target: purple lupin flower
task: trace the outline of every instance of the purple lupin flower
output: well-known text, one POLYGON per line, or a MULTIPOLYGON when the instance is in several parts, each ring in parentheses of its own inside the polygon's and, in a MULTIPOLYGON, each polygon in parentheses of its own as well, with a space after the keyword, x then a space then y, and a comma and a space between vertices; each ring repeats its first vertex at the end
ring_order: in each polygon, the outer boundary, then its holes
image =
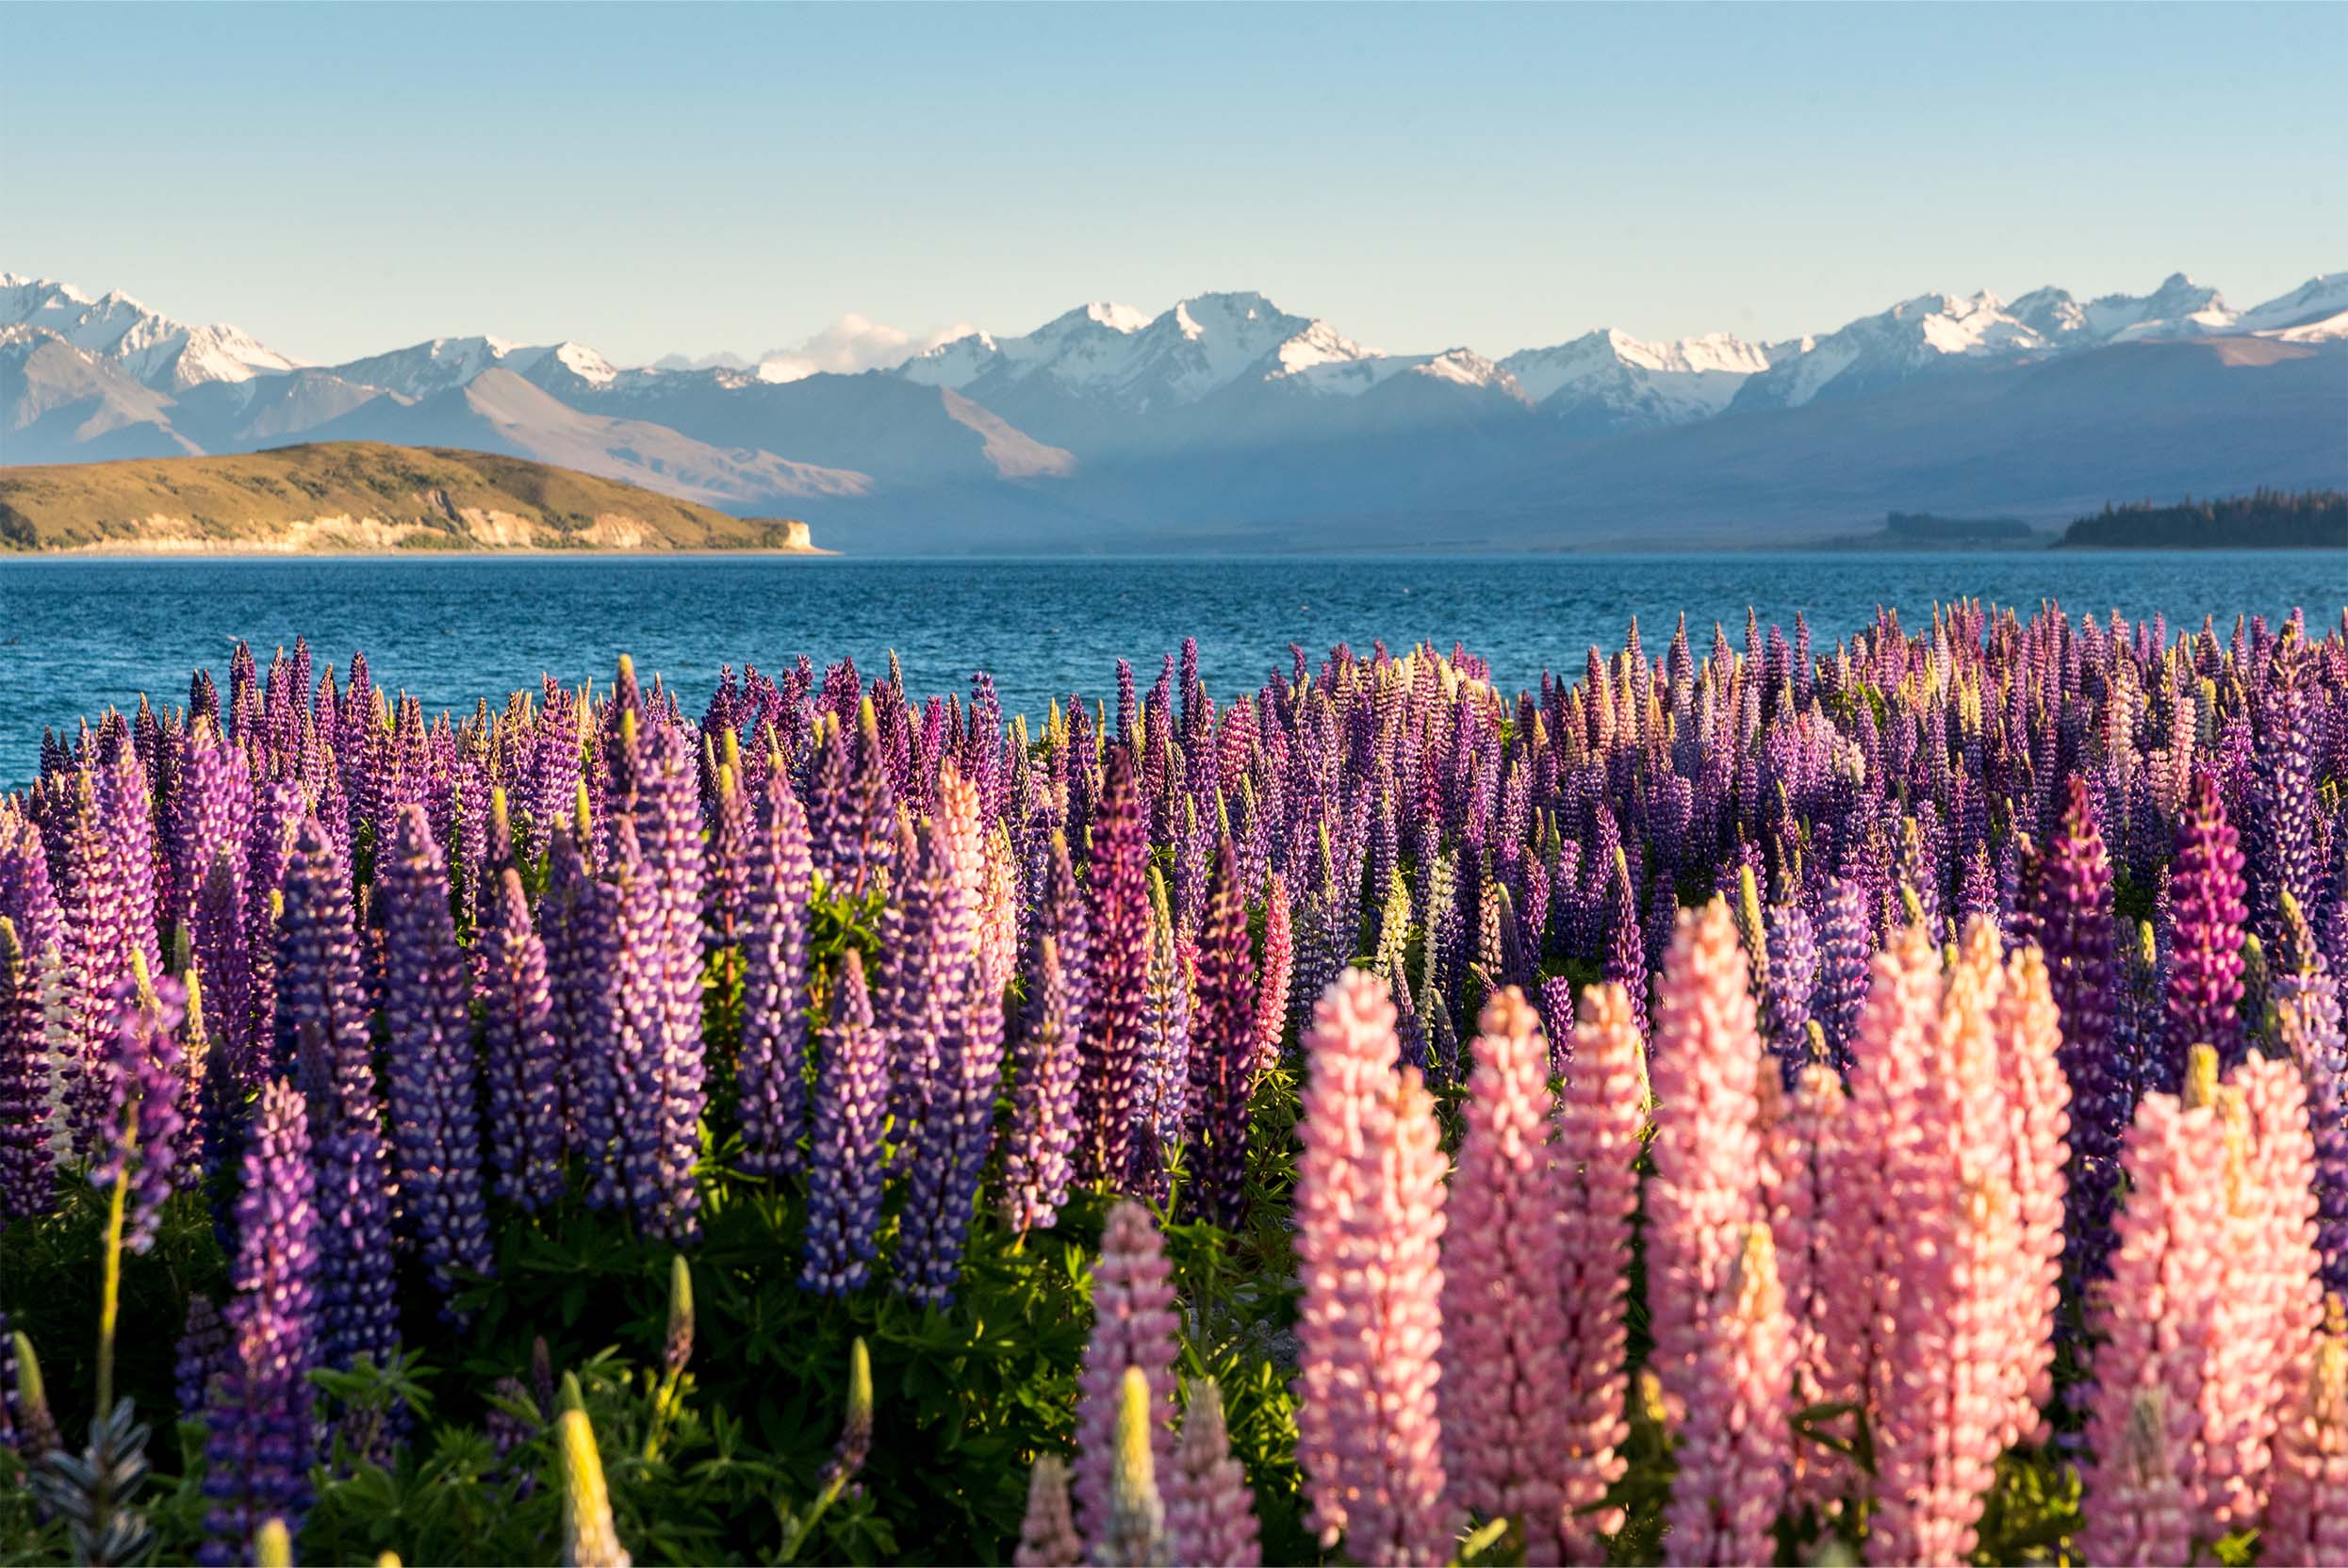
POLYGON ((210 1296, 199 1293, 189 1296, 182 1334, 175 1345, 174 1380, 180 1413, 184 1419, 198 1419, 209 1402, 209 1392, 214 1379, 229 1369, 230 1338, 227 1326, 210 1296))
POLYGON ((1147 818, 1129 753, 1122 744, 1109 752, 1105 784, 1092 823, 1088 884, 1092 972, 1080 1056, 1078 1175, 1086 1183, 1120 1189, 1128 1179, 1133 1161, 1149 945, 1147 818))
POLYGON ((2246 1041, 2240 1009, 2243 995, 2243 863, 2235 828, 2228 822, 2214 775, 2205 767, 2195 771, 2179 824, 2177 848, 2169 881, 2171 922, 2167 1051, 2180 1062, 2193 1044, 2209 1044, 2218 1051, 2223 1068, 2232 1068, 2242 1056, 2246 1041))
POLYGON ((1641 928, 1637 901, 1624 850, 1617 844, 1614 856, 1614 869, 1606 887, 1604 906, 1608 936, 1601 966, 1601 979, 1622 986, 1632 1002, 1633 1014, 1643 1033, 1650 1030, 1648 999, 1649 970, 1644 934, 1641 928))
POLYGON ((1766 935, 1767 965, 1764 972, 1761 999, 1761 1021, 1767 1045, 1777 1057, 1789 1092, 1810 1054, 1808 1027, 1820 968, 1819 949, 1808 913, 1797 903, 1772 905, 1768 914, 1766 935))
POLYGON ((2281 944, 2278 958, 2285 973, 2275 986, 2275 1033, 2284 1051, 2298 1067, 2305 1084, 2314 1158, 2316 1242, 2324 1291, 2348 1298, 2348 1037, 2343 1037, 2340 980, 2317 944, 2295 897, 2286 890, 2280 900, 2281 944))
POLYGON ((1190 1200, 1200 1217, 1230 1229, 1244 1218, 1248 1121, 1253 1086, 1255 978, 1244 888, 1240 885, 1234 843, 1225 836, 1217 846, 1199 938, 1197 1003, 1188 1057, 1190 1200))
POLYGON ((579 1156, 587 1181, 587 1200, 598 1209, 616 1206, 625 1200, 618 1153, 619 972, 616 890, 589 872, 583 847, 587 832, 586 789, 582 784, 576 826, 555 829, 549 851, 549 885, 542 907, 550 999, 550 1025, 561 1059, 561 1112, 566 1149, 579 1156))
POLYGON ((851 947, 843 956, 833 988, 831 1018, 821 1043, 809 1165, 809 1193, 802 1286, 828 1295, 843 1295, 865 1284, 876 1253, 882 1184, 881 1135, 887 1105, 888 1065, 885 1041, 876 1033, 861 955, 851 947))
POLYGON ((231 1339, 228 1366, 209 1383, 205 1494, 210 1500, 203 1561, 220 1563, 250 1561, 253 1531, 272 1516, 296 1530, 307 1505, 313 1422, 308 1372, 320 1364, 321 1348, 314 1279, 321 1267, 304 1098, 280 1080, 265 1087, 243 1159, 243 1183, 236 1212, 238 1244, 230 1273, 235 1294, 226 1311, 231 1339))
POLYGON ((479 943, 486 1053, 488 1153, 498 1195, 527 1212, 558 1200, 564 1189, 562 1102, 558 1076, 560 1058, 550 1027, 551 1010, 547 948, 536 933, 518 871, 509 864, 498 872, 484 902, 479 943))
POLYGON ((1071 1021, 1070 981, 1057 938, 1047 930, 1038 940, 1030 957, 1022 1023, 1014 1053, 1014 1119, 1004 1168, 1005 1218, 1015 1232, 1051 1228, 1067 1198, 1076 1133, 1076 1106, 1079 1068, 1075 1033, 1071 1021))
POLYGON ((1831 1064, 1847 1075, 1851 1066, 1860 1016, 1868 993, 1873 944, 1865 892, 1852 881, 1838 877, 1830 884, 1819 942, 1819 964, 1813 1015, 1819 1024, 1831 1064))
POLYGON ((2050 992, 2062 1021, 2059 1061, 2071 1090, 2070 1168, 2066 1193, 2069 1229, 2064 1263, 2075 1296, 2104 1277, 2111 1238, 2110 1221, 2118 1192, 2121 1144, 2135 1114, 2134 1087, 2115 1054, 2116 974, 2110 866, 2085 779, 2075 773, 2068 781, 2063 810, 2034 878, 2028 929, 2046 960, 2050 992))
POLYGON ((486 1276, 491 1263, 482 1192, 477 1063, 472 1051, 468 978, 450 913, 451 892, 446 866, 422 807, 412 804, 400 808, 376 872, 385 926, 386 1059, 389 1072, 391 1132, 405 1226, 419 1243, 433 1283, 444 1297, 456 1290, 460 1275, 486 1276))
POLYGON ((386 1365, 398 1344, 391 1230, 392 1178, 365 1015, 361 1009, 358 956, 352 922, 347 877, 331 841, 313 816, 303 822, 285 872, 276 969, 281 1056, 298 1063, 304 1092, 294 1100, 307 1109, 319 1221, 316 1279, 320 1300, 320 1360, 328 1366, 345 1368, 363 1356, 386 1365))
POLYGON ((123 1245, 133 1254, 144 1254, 155 1243, 163 1206, 178 1184, 182 1142, 189 1132, 184 1113, 188 1077, 179 1034, 186 1016, 187 991, 180 982, 167 974, 143 985, 143 974, 125 977, 117 988, 113 1004, 114 1032, 107 1074, 110 1093, 101 1156, 91 1172, 92 1184, 104 1191, 122 1182, 126 1187, 123 1245))
POLYGON ((252 1045, 253 994, 252 947, 246 930, 247 898, 240 858, 224 849, 216 852, 194 891, 189 928, 189 952, 205 998, 206 1025, 221 1058, 214 1073, 233 1097, 234 1104, 212 1108, 222 1118, 242 1105, 262 1081, 266 1063, 252 1045))
POLYGON ((950 762, 939 775, 939 816, 926 825, 909 880, 928 893, 916 906, 922 921, 910 934, 913 948, 899 976, 900 1004, 912 1004, 897 1023, 901 1033, 928 1037, 931 1047, 909 1059, 929 1078, 910 1130, 912 1151, 896 1264, 896 1286, 917 1301, 939 1306, 950 1299, 988 1142, 1001 1048, 1000 991, 992 984, 977 946, 977 911, 955 850, 959 825, 975 814, 975 794, 950 762))
POLYGON ((0 913, 0 1233, 11 1221, 46 1213, 55 1203, 55 1187, 48 1094, 45 1081, 47 1046, 41 973, 25 946, 14 918, 0 913))
POLYGON ((637 863, 624 879, 620 903, 621 956, 623 979, 622 1015, 637 1036, 633 1081, 623 1079, 623 1093, 636 1110, 628 1119, 630 1189, 641 1222, 652 1233, 681 1243, 697 1233, 698 1199, 692 1173, 698 1152, 698 1124, 706 1098, 702 1031, 701 855, 695 764, 682 728, 662 722, 637 732, 632 713, 622 720, 622 744, 633 744, 637 766, 637 794, 632 820, 637 863))
POLYGON ((1177 949, 1174 923, 1164 879, 1154 865, 1149 872, 1151 919, 1149 964, 1145 972, 1145 1006, 1142 1043, 1141 1116, 1149 1122, 1160 1148, 1172 1144, 1184 1131, 1190 1043, 1190 998, 1189 985, 1177 949))
POLYGON ((813 870, 808 823, 784 772, 779 768, 769 775, 749 837, 742 943, 747 960, 743 984, 742 1033, 737 1079, 744 1148, 741 1165, 750 1174, 777 1177, 797 1169, 806 1113, 805 1060, 807 1038, 808 925, 813 870))

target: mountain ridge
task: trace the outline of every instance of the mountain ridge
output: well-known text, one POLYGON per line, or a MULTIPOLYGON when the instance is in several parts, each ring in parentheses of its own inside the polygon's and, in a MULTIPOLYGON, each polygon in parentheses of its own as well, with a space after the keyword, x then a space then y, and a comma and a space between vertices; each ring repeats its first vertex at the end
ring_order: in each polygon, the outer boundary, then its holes
POLYGON ((189 328, 130 299, 9 274, 0 284, 0 463, 241 452, 337 437, 475 449, 559 464, 733 511, 804 510, 846 543, 890 548, 1092 548, 1236 534, 1267 540, 1358 526, 1350 518, 1473 515, 1477 536, 1545 547, 1698 532, 1721 543, 1773 543, 1793 527, 1774 480, 1736 509, 1716 502, 1755 467, 1745 424, 1760 416, 1820 467, 1815 504, 1833 508, 1842 469, 1894 486, 1871 510, 1941 510, 1987 504, 2050 522, 2061 509, 2139 492, 2137 431, 2061 398, 2113 398, 2177 444, 2155 459, 2198 491, 2234 483, 2247 451, 2290 470, 2248 475, 2249 483, 2330 482, 2348 475, 2348 272, 2331 272, 2242 312, 2181 272, 2146 293, 2081 299, 2050 285, 2007 302, 1993 294, 1921 293, 1821 334, 1759 344, 1722 332, 1655 343, 1609 327, 1494 359, 1465 344, 1435 353, 1387 354, 1252 290, 1192 295, 1156 314, 1099 302, 1075 307, 1022 335, 972 330, 861 373, 714 359, 625 368, 573 339, 534 345, 486 335, 439 337, 331 366, 304 366, 229 327, 189 328), (1991 497, 1960 471, 1994 428, 2035 455, 2004 470, 1991 497), (2134 348, 2168 342, 2219 345, 2196 360, 2163 360, 2147 388, 2108 372, 2134 348), (2005 422, 2011 400, 2079 443, 2060 452, 2005 422), (2245 431, 2251 408, 2282 411, 2280 431, 2245 431), (1926 405, 1943 423, 1901 423, 1897 410, 1926 405), (2036 386, 2030 373, 2066 365, 2080 372, 2036 386), (1709 474, 1641 466, 1714 464, 1709 474))

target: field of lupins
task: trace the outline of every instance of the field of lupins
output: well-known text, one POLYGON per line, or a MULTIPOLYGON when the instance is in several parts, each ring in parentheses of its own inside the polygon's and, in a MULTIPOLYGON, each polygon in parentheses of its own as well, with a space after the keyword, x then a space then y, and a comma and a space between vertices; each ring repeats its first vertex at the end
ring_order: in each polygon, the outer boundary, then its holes
POLYGON ((2342 1562, 2348 1551, 2348 624, 2167 628, 1956 605, 1915 636, 1889 616, 1824 655, 1773 629, 1623 650, 1511 697, 1466 650, 1305 654, 1223 705, 1173 656, 1152 687, 1007 724, 989 683, 927 702, 849 665, 723 673, 705 705, 632 672, 437 718, 297 647, 44 743, 40 779, 0 810, 0 1556, 11 1560, 404 1561, 2342 1562))

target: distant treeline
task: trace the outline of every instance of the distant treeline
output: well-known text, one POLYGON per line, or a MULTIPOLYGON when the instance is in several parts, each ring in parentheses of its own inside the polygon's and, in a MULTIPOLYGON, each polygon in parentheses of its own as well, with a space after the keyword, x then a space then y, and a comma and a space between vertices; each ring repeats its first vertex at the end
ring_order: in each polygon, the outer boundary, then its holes
POLYGON ((2247 497, 2186 500, 2168 506, 2141 501, 2117 507, 2108 504, 2100 514, 2074 520, 2068 527, 2059 547, 2251 548, 2348 547, 2348 492, 2326 489, 2294 493, 2263 488, 2247 497))

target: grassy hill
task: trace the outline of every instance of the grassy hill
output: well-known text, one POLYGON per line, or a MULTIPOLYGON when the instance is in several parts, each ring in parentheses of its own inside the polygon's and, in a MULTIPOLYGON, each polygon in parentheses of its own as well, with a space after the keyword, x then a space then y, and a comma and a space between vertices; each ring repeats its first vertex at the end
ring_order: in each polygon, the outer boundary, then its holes
POLYGON ((246 454, 0 468, 0 548, 17 551, 87 550, 152 553, 538 549, 574 551, 771 550, 813 554, 805 523, 778 519, 744 519, 631 484, 514 457, 469 450, 351 442, 295 446, 246 454))

